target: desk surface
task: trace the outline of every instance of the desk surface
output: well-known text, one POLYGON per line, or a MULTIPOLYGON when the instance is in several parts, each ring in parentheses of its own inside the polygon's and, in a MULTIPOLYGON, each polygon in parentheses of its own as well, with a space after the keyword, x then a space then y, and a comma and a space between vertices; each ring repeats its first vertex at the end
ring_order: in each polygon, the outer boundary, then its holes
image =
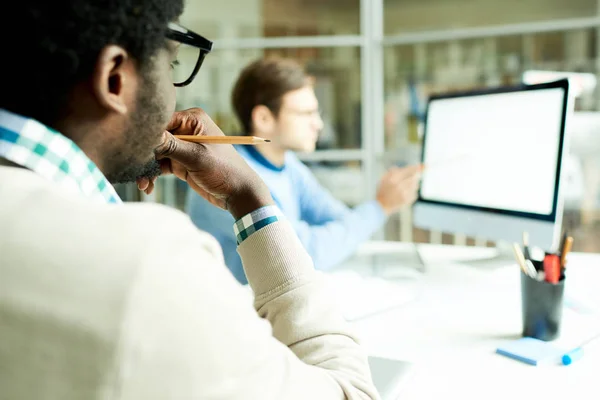
MULTIPOLYGON (((519 270, 514 261, 507 260, 493 266, 485 266, 475 259, 488 257, 495 253, 494 249, 436 245, 420 245, 420 253, 426 264, 426 271, 419 282, 420 294, 417 299, 405 306, 361 320, 353 322, 370 354, 414 362, 410 378, 405 380, 402 399, 439 399, 443 398, 480 399, 600 399, 600 340, 586 348, 584 357, 570 366, 532 366, 495 354, 496 348, 505 341, 520 338, 521 320, 519 270)), ((565 307, 562 332, 555 345, 570 349, 600 330, 600 254, 570 254, 566 290, 566 297, 596 308, 596 313, 565 307)), ((400 243, 371 242, 362 248, 354 259, 345 264, 346 269, 373 270, 373 263, 381 264, 374 255, 386 255, 386 264, 377 267, 382 275, 393 273, 403 262, 414 263, 414 246, 400 243)))

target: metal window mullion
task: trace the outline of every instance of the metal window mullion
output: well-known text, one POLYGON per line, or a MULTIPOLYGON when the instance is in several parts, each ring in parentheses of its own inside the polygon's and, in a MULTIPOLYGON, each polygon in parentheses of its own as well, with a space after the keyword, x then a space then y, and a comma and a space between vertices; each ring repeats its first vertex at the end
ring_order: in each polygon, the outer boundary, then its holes
POLYGON ((371 16, 372 13, 371 4, 373 0, 360 0, 360 21, 361 43, 360 59, 361 93, 361 148, 365 155, 362 167, 366 185, 368 186, 366 192, 368 197, 374 196, 374 191, 371 186, 372 182, 374 163, 373 151, 371 139, 367 133, 369 131, 372 118, 372 98, 371 87, 373 76, 371 69, 370 54, 372 49, 371 32, 371 27, 372 23, 371 16))
MULTIPOLYGON (((600 26, 599 26, 596 32, 596 75, 600 77, 600 26)), ((596 93, 596 106, 597 110, 600 110, 600 92, 597 88, 596 93)), ((597 0, 597 14, 600 20, 600 0, 597 0)))
MULTIPOLYGON (((383 39, 383 0, 360 0, 361 34, 363 40, 361 48, 361 128, 362 148, 364 152, 363 170, 365 178, 367 198, 375 198, 378 179, 377 161, 383 153, 383 115, 384 95, 383 91, 384 75, 382 39, 383 39)), ((382 239, 382 231, 374 238, 382 239)))

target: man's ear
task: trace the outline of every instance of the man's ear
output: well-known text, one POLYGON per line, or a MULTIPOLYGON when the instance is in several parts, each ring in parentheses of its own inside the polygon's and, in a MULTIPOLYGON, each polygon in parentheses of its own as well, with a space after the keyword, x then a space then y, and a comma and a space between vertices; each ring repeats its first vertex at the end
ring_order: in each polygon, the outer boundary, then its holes
POLYGON ((92 86, 95 96, 102 107, 121 114, 127 113, 130 101, 136 93, 137 83, 137 70, 135 64, 126 50, 119 46, 113 45, 108 45, 102 49, 98 57, 92 78, 92 86))
POLYGON ((252 125, 255 131, 263 134, 271 132, 275 128, 276 119, 271 110, 267 107, 263 105, 257 105, 252 111, 251 117, 252 119, 252 125))

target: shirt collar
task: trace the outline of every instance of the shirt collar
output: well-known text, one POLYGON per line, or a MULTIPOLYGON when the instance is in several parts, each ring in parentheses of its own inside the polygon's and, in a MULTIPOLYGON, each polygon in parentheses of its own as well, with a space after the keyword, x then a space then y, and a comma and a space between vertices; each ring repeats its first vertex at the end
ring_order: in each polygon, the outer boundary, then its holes
POLYGON ((262 155, 255 147, 251 146, 246 146, 245 149, 247 152, 247 154, 264 167, 277 172, 282 172, 285 168, 285 164, 281 166, 278 166, 274 164, 262 155))
POLYGON ((34 120, 0 109, 0 156, 32 171, 58 185, 67 192, 79 194, 96 201, 120 204, 122 202, 115 190, 98 168, 75 143, 58 132, 34 120))

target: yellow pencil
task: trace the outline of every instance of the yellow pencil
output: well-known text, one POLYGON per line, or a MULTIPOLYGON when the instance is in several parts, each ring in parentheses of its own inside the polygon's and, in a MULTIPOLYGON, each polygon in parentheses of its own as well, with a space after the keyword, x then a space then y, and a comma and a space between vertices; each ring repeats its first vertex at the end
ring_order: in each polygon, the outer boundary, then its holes
POLYGON ((513 248, 516 260, 523 273, 533 278, 536 278, 537 272, 533 264, 530 260, 526 260, 522 251, 518 243, 514 243, 513 248))
POLYGON ((569 236, 565 241, 565 243, 562 250, 561 255, 560 265, 562 269, 566 269, 567 260, 567 256, 571 250, 572 249, 573 241, 574 241, 573 237, 569 236))
POLYGON ((529 275, 529 274, 524 255, 520 247, 517 243, 513 243, 513 250, 518 264, 522 271, 527 275, 529 275))
POLYGON ((176 138, 184 141, 196 143, 214 144, 249 145, 253 145, 270 142, 270 140, 258 137, 252 136, 213 136, 191 135, 175 135, 176 138))

